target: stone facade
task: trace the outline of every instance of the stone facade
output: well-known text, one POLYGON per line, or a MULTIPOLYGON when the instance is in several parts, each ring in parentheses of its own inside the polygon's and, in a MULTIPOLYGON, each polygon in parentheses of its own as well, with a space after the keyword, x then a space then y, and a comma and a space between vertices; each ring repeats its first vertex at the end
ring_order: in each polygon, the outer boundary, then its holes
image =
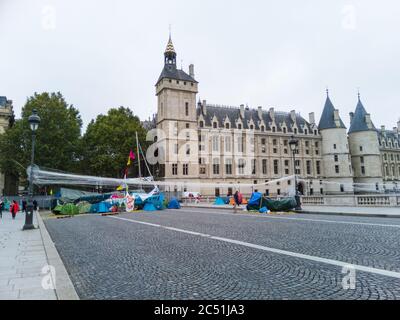
MULTIPOLYGON (((12 101, 7 99, 5 96, 0 96, 0 134, 3 134, 7 128, 11 125, 14 118, 13 108, 12 101)), ((0 173, 0 195, 4 195, 5 181, 5 177, 3 173, 0 173)))
POLYGON ((294 174, 298 176, 300 192, 309 195, 334 194, 350 194, 363 191, 363 184, 371 184, 373 191, 384 191, 384 181, 398 181, 400 172, 399 124, 395 131, 376 130, 364 108, 359 100, 348 135, 347 129, 333 105, 328 94, 320 122, 316 124, 314 112, 310 114, 308 121, 294 110, 287 112, 278 111, 271 107, 266 110, 262 107, 253 108, 243 105, 236 107, 212 105, 203 100, 197 103, 198 83, 194 77, 194 65, 189 66, 189 74, 176 68, 176 53, 170 38, 166 50, 164 68, 156 84, 156 94, 158 98, 157 127, 159 132, 157 138, 159 150, 164 156, 159 176, 165 181, 171 182, 171 188, 182 191, 200 192, 204 195, 225 195, 239 189, 246 195, 256 189, 271 196, 294 194, 294 174), (293 136, 298 141, 295 168, 289 142, 293 136), (203 182, 205 187, 185 187, 184 183, 203 182), (245 184, 254 186, 240 187, 245 184))

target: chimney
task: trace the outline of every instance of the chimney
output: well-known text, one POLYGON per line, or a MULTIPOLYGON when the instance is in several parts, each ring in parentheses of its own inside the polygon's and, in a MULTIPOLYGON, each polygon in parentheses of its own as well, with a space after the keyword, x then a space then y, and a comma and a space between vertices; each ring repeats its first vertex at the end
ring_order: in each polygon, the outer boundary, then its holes
POLYGON ((241 104, 240 107, 240 116, 243 120, 244 119, 245 113, 245 108, 244 104, 241 104))
POLYGON ((381 131, 384 132, 386 131, 386 128, 383 124, 381 127, 381 131))
POLYGON ((350 125, 353 121, 354 115, 354 112, 351 112, 349 113, 350 117, 350 125))
POLYGON ((312 112, 310 113, 309 114, 309 120, 310 124, 315 124, 315 114, 316 113, 312 112))
POLYGON ((189 67, 189 75, 193 78, 195 77, 194 70, 194 64, 190 64, 189 67))
POLYGON ((258 116, 261 121, 262 119, 262 106, 259 106, 258 109, 258 116))
POLYGON ((207 104, 206 100, 203 100, 202 109, 203 107, 203 114, 206 115, 207 113, 207 104))
POLYGON ((370 114, 366 114, 365 117, 365 121, 369 129, 372 129, 372 125, 371 116, 370 114))
POLYGON ((269 110, 269 114, 272 120, 274 121, 275 119, 275 114, 274 109, 272 106, 269 110))
POLYGON ((293 110, 291 112, 290 110, 290 115, 293 122, 296 122, 296 112, 297 111, 293 110))

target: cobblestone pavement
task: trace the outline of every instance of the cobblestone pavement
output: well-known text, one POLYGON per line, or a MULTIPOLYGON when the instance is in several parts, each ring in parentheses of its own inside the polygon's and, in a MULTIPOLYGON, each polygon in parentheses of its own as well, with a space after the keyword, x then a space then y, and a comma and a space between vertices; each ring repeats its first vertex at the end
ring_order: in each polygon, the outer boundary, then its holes
POLYGON ((356 271, 355 290, 344 290, 342 267, 331 264, 266 251, 199 235, 138 223, 143 222, 216 236, 267 247, 381 269, 400 272, 400 219, 391 219, 302 215, 270 217, 264 216, 236 215, 229 213, 222 214, 214 210, 185 209, 152 213, 123 214, 117 217, 134 221, 129 221, 95 215, 59 220, 46 219, 46 225, 64 262, 79 295, 83 299, 391 299, 400 299, 400 279, 370 272, 356 271))

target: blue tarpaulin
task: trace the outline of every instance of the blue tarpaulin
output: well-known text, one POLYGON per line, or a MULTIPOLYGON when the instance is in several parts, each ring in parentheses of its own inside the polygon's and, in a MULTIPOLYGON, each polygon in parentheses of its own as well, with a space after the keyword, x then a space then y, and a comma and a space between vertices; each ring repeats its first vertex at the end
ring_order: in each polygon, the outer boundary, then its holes
POLYGON ((260 203, 261 197, 262 199, 262 194, 258 192, 254 192, 251 197, 248 203, 248 205, 252 206, 257 205, 261 204, 260 203))
POLYGON ((143 210, 146 211, 157 211, 157 209, 154 205, 153 203, 149 202, 147 203, 145 203, 143 210))
POLYGON ((169 209, 181 209, 181 206, 179 202, 176 198, 172 198, 167 207, 169 209))
POLYGON ((225 203, 224 199, 223 199, 219 197, 215 200, 214 205, 225 205, 225 203))

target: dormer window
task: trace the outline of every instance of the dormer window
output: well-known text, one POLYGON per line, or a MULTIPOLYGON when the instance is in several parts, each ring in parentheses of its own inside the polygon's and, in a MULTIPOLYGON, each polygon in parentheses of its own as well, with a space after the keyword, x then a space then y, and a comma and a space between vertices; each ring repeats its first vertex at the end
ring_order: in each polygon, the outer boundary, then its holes
POLYGON ((287 130, 285 126, 283 129, 283 133, 286 134, 287 132, 287 130))
POLYGON ((202 121, 200 121, 200 128, 203 128, 204 126, 204 122, 202 121))
POLYGON ((297 128, 294 129, 294 134, 297 134, 298 132, 297 128))
POLYGON ((217 122, 213 122, 213 127, 215 130, 218 126, 217 122))
POLYGON ((226 129, 230 129, 230 124, 228 123, 226 123, 225 126, 226 129))
POLYGON ((254 130, 254 126, 252 125, 250 125, 250 130, 254 130))
POLYGON ((308 130, 306 128, 304 131, 305 136, 306 135, 308 135, 308 130))
POLYGON ((242 130, 240 129, 242 129, 242 125, 240 124, 238 124, 238 129, 242 130))
POLYGON ((274 132, 276 132, 276 127, 274 125, 272 128, 272 132, 276 133, 274 132))
POLYGON ((263 126, 261 126, 261 131, 264 132, 265 131, 265 127, 263 126))

